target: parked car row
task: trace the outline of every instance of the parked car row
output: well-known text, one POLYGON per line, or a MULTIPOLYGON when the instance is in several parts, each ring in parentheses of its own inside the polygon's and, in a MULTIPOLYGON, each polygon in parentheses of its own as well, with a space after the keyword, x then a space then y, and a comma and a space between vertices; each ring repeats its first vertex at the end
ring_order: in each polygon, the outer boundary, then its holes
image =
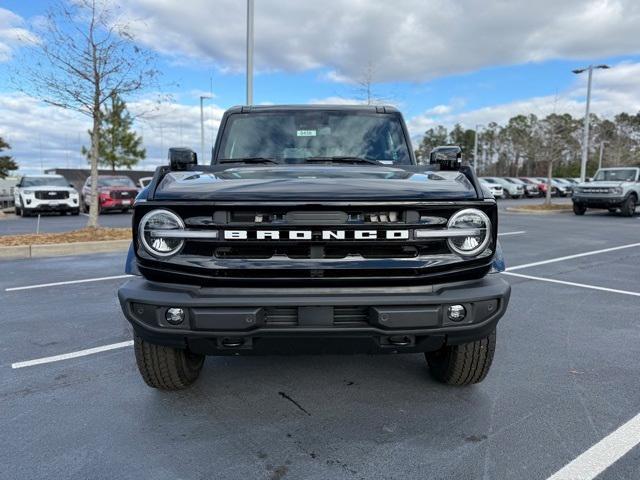
POLYGON ((579 182, 572 178, 552 178, 550 184, 547 178, 541 177, 481 177, 479 181, 492 193, 495 198, 514 198, 516 199, 526 197, 528 198, 545 196, 550 187, 552 196, 569 197, 573 194, 574 187, 579 182))
MULTIPOLYGON (((21 177, 14 189, 14 201, 16 214, 25 217, 34 214, 49 212, 57 212, 63 214, 79 215, 80 211, 88 213, 90 204, 91 188, 91 177, 87 179, 79 192, 74 185, 70 184, 62 175, 50 175, 29 175, 21 177)), ((120 175, 99 175, 98 180, 98 190, 99 212, 114 211, 126 212, 130 210, 140 189, 129 177, 120 175)))

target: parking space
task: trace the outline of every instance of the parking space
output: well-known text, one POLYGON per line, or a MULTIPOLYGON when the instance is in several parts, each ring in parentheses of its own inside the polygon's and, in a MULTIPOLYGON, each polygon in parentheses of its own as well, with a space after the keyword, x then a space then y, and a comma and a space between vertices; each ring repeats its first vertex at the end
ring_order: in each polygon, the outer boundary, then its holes
POLYGON ((505 277, 513 284, 511 305, 499 328, 494 367, 484 383, 470 388, 447 387, 430 380, 422 355, 287 356, 208 358, 202 376, 192 389, 174 394, 147 389, 135 368, 129 330, 114 295, 123 273, 123 257, 116 254, 2 262, 0 281, 3 333, 0 342, 0 418, 4 427, 0 433, 0 478, 153 478, 157 479, 244 478, 368 479, 372 478, 545 479, 559 472, 555 480, 574 478, 640 478, 640 447, 623 448, 616 437, 603 445, 603 439, 640 413, 640 347, 639 296, 589 287, 640 293, 640 224, 637 219, 596 214, 578 218, 570 214, 530 215, 502 213, 500 238, 510 270, 505 277), (115 346, 106 351, 14 369, 16 363, 103 346, 115 346), (603 448, 587 456, 589 466, 598 453, 607 467, 601 474, 595 467, 585 467, 576 460, 596 444, 603 448), (14 288, 74 280, 95 281, 19 290, 14 288), (561 476, 568 463, 584 476, 561 476))

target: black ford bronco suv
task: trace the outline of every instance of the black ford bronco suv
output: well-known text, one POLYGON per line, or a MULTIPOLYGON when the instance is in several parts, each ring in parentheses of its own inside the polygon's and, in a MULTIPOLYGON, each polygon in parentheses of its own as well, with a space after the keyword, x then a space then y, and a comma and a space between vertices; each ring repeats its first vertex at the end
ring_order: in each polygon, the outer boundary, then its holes
POLYGON ((196 154, 188 149, 170 149, 168 166, 158 168, 149 186, 135 200, 132 244, 127 261, 127 272, 136 276, 118 290, 121 306, 134 331, 135 355, 139 369, 148 386, 164 389, 184 389, 198 378, 206 355, 312 352, 424 352, 431 374, 439 381, 462 386, 482 381, 490 369, 495 348, 497 323, 507 308, 511 287, 495 273, 505 269, 497 237, 498 213, 493 197, 478 181, 472 168, 462 163, 459 147, 439 147, 431 153, 429 165, 417 165, 403 118, 395 108, 368 106, 268 106, 231 108, 223 115, 210 165, 198 165, 196 154))

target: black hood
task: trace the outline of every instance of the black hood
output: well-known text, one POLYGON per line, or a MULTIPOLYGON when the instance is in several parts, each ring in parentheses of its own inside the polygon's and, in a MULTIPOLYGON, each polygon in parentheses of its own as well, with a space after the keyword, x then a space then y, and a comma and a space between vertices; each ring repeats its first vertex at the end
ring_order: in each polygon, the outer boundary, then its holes
POLYGON ((235 167, 212 171, 169 172, 160 182, 154 194, 154 200, 254 201, 258 202, 281 201, 410 201, 433 200, 472 200, 478 198, 474 187, 464 174, 456 171, 434 171, 412 172, 392 167, 360 166, 282 165, 262 167, 235 167))

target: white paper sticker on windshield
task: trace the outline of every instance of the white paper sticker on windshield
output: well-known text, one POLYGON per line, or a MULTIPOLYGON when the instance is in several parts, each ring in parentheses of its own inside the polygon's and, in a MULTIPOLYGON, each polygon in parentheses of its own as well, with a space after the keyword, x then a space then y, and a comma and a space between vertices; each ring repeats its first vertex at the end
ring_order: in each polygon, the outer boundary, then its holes
POLYGON ((300 137, 315 137, 317 134, 316 130, 297 130, 297 136, 300 137))

